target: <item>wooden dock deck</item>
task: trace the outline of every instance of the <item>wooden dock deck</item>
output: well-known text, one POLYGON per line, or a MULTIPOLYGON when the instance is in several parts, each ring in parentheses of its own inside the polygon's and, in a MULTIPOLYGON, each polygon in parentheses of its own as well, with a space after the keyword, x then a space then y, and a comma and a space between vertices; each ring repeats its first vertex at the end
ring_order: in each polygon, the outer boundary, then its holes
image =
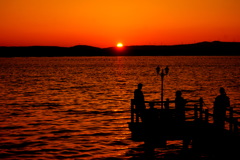
POLYGON ((240 147, 239 128, 240 124, 238 120, 240 114, 237 110, 236 112, 233 107, 227 108, 227 116, 225 120, 225 126, 224 130, 220 130, 215 127, 213 123, 213 114, 206 108, 204 108, 203 101, 201 98, 199 100, 187 101, 186 107, 185 111, 186 119, 184 123, 180 123, 176 118, 175 103, 175 101, 165 100, 167 101, 145 101, 146 107, 147 105, 146 114, 149 110, 148 107, 149 103, 153 103, 155 107, 155 112, 158 114, 157 119, 150 116, 146 117, 143 123, 136 109, 135 103, 133 99, 131 101, 131 120, 128 124, 132 135, 132 140, 137 141, 143 141, 146 149, 146 151, 153 152, 155 148, 162 148, 166 147, 168 140, 183 140, 183 149, 189 149, 189 145, 194 152, 202 153, 203 152, 216 157, 223 157, 231 159, 240 158, 240 147))

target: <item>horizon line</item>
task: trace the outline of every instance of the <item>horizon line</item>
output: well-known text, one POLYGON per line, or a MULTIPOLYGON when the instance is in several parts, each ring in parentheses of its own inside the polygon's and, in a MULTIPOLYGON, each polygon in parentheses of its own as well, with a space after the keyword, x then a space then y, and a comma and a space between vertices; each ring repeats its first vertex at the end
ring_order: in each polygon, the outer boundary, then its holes
MULTIPOLYGON (((146 45, 148 44, 144 45, 146 44, 140 45, 125 45, 122 47, 128 47, 145 46, 172 46, 187 45, 203 43, 240 43, 240 40, 239 42, 237 41, 198 41, 200 42, 190 43, 186 43, 170 44, 154 44, 146 45)), ((19 46, 15 45, 11 46, 0 46, 1 47, 53 47, 66 48, 70 48, 78 46, 82 46, 98 48, 101 49, 114 48, 117 46, 105 47, 98 47, 90 45, 81 44, 77 44, 77 45, 70 46, 66 47, 68 46, 64 46, 48 45, 27 45, 19 46)))

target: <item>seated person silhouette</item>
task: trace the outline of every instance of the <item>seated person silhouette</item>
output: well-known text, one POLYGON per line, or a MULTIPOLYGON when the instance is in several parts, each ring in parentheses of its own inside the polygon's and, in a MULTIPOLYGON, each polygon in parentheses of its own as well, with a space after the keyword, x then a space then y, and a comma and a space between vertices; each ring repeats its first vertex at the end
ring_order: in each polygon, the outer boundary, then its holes
POLYGON ((151 124, 155 124, 158 120, 158 111, 155 107, 154 109, 154 103, 152 102, 150 102, 149 105, 150 108, 145 111, 145 116, 147 123, 151 124))
POLYGON ((158 132, 159 126, 158 127, 159 123, 159 117, 157 108, 154 108, 154 103, 152 102, 150 102, 149 105, 150 108, 145 110, 144 124, 145 130, 145 135, 150 136, 149 138, 153 138, 158 136, 159 130, 158 132))

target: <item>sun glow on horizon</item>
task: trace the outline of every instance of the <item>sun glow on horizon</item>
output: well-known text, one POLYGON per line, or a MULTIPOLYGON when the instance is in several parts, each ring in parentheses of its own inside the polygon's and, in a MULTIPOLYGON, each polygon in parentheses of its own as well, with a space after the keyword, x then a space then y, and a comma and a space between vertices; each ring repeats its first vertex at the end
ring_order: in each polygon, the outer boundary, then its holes
POLYGON ((119 44, 118 42, 116 46, 119 48, 122 48, 123 46, 123 45, 120 41, 119 44))

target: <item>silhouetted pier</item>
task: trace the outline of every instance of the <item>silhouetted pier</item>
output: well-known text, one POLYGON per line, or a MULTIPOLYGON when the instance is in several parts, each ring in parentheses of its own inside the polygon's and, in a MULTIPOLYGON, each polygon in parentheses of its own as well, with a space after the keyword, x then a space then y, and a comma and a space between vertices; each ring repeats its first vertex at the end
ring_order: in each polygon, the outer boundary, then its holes
POLYGON ((238 152, 240 153, 240 149, 239 128, 240 124, 238 120, 240 112, 235 110, 231 107, 227 109, 227 116, 225 119, 225 126, 224 130, 220 130, 214 126, 213 121, 213 114, 204 106, 203 99, 201 98, 198 100, 187 101, 185 108, 185 114, 186 118, 184 123, 179 122, 176 116, 175 101, 171 101, 167 99, 166 101, 145 101, 146 109, 145 117, 143 122, 136 108, 135 101, 133 98, 131 101, 131 121, 127 124, 129 124, 129 128, 132 134, 132 139, 136 141, 144 141, 146 151, 153 152, 155 147, 156 148, 166 147, 168 140, 183 140, 183 149, 187 149, 191 148, 194 152, 201 153, 203 152, 216 157, 239 157, 238 152), (149 112, 149 104, 154 105, 154 109, 155 115, 149 112))

